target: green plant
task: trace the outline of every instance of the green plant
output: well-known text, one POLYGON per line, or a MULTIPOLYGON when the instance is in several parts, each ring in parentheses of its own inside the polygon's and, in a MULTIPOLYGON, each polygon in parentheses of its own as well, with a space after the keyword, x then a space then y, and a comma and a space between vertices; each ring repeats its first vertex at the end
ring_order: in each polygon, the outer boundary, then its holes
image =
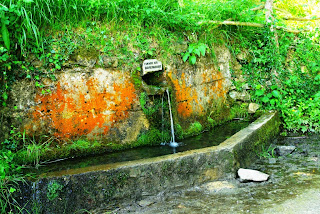
POLYGON ((266 148, 263 144, 261 147, 261 151, 259 152, 257 152, 257 156, 260 158, 276 158, 275 149, 277 147, 275 147, 271 145, 270 144, 268 148, 266 148))
POLYGON ((231 118, 239 118, 243 119, 247 118, 249 114, 248 113, 248 104, 246 103, 242 103, 240 104, 236 104, 233 106, 232 107, 230 111, 231 118))
POLYGON ((182 58, 185 63, 189 58, 189 63, 192 65, 194 65, 196 62, 197 57, 196 56, 200 57, 201 55, 205 57, 206 51, 208 48, 206 44, 202 43, 192 43, 194 44, 189 44, 189 46, 187 52, 183 53, 182 54, 182 58))
POLYGON ((189 126, 189 127, 187 131, 187 135, 194 135, 199 134, 203 131, 203 127, 201 123, 199 122, 195 122, 193 123, 189 126))
POLYGON ((21 171, 22 167, 16 164, 14 160, 15 158, 15 153, 3 147, 0 151, 0 213, 6 213, 21 212, 22 214, 22 209, 14 197, 15 192, 19 191, 19 183, 24 182, 24 179, 21 171))
POLYGON ((133 147, 145 145, 158 145, 161 141, 162 140, 166 141, 171 138, 170 137, 168 133, 161 133, 158 129, 152 128, 145 133, 140 134, 140 135, 135 143, 132 145, 133 147))
POLYGON ((62 185, 56 181, 51 181, 48 183, 47 190, 47 197, 49 200, 53 200, 57 198, 61 192, 63 188, 63 185, 62 185))
POLYGON ((147 116, 149 116, 153 114, 158 110, 160 103, 156 103, 155 105, 151 106, 147 106, 148 95, 144 92, 142 92, 140 96, 140 104, 143 111, 147 116))
MULTIPOLYGON (((318 103, 314 100, 318 98, 319 78, 319 68, 320 62, 318 57, 316 57, 319 47, 310 39, 312 38, 303 34, 296 38, 291 34, 283 32, 278 38, 278 49, 274 39, 274 34, 265 28, 261 33, 256 32, 244 31, 238 36, 241 41, 241 47, 247 49, 250 55, 246 61, 243 61, 243 69, 247 83, 256 90, 251 91, 251 97, 253 101, 259 103, 265 109, 274 109, 280 111, 285 127, 288 131, 319 132, 319 126, 320 118, 318 114, 318 103)), ((238 50, 236 46, 234 50, 238 50)))
POLYGON ((134 85, 138 88, 140 88, 142 84, 142 79, 140 75, 141 68, 139 67, 136 68, 136 69, 132 71, 131 75, 133 79, 134 85))

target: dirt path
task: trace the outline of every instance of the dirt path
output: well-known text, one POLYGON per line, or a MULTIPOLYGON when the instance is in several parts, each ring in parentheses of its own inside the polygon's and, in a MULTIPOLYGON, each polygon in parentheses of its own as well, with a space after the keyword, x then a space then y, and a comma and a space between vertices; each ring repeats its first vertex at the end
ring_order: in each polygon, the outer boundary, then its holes
POLYGON ((276 205, 272 208, 263 210, 263 213, 268 214, 280 213, 285 214, 315 214, 320 213, 320 189, 312 189, 305 192, 293 199, 290 199, 282 203, 283 204, 276 205))

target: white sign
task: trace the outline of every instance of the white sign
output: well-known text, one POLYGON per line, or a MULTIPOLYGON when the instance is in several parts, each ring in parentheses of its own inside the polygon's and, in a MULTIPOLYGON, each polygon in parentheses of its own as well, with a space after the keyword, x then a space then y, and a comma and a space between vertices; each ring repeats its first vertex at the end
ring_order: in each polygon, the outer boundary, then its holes
POLYGON ((162 70, 162 63, 159 61, 155 59, 148 59, 143 62, 143 75, 148 73, 151 72, 158 71, 162 70))

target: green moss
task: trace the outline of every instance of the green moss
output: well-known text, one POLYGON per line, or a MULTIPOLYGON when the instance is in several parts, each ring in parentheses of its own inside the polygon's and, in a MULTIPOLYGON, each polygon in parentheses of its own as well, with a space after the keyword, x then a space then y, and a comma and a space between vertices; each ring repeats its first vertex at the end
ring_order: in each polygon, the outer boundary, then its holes
POLYGON ((121 173, 117 173, 109 174, 107 178, 106 183, 107 184, 105 190, 103 191, 105 198, 107 201, 111 200, 118 189, 120 186, 120 188, 124 186, 127 181, 129 177, 129 173, 125 172, 119 172, 121 173))
POLYGON ((141 134, 138 138, 136 142, 132 144, 134 148, 135 147, 145 145, 156 145, 160 143, 164 136, 163 135, 160 131, 154 128, 153 128, 141 134))
POLYGON ((53 180, 48 183, 47 190, 47 197, 49 200, 53 200, 57 198, 62 190, 63 189, 63 185, 62 185, 56 181, 53 180))
POLYGON ((133 80, 133 82, 136 88, 137 89, 139 90, 141 88, 142 84, 142 79, 140 75, 140 72, 141 68, 139 66, 138 68, 131 72, 131 76, 133 80))
POLYGON ((199 122, 195 122, 191 124, 188 129, 186 133, 186 135, 191 136, 191 135, 195 135, 199 134, 203 131, 203 127, 201 123, 199 122))
POLYGON ((183 129, 182 128, 180 124, 174 124, 175 136, 177 139, 183 139, 184 135, 183 129))
POLYGON ((215 121, 215 120, 210 117, 207 118, 209 128, 213 128, 215 126, 219 124, 215 121))
POLYGON ((81 48, 77 49, 73 55, 73 56, 77 56, 77 55, 81 57, 83 57, 89 59, 98 59, 99 55, 99 51, 95 48, 93 47, 89 47, 91 48, 81 48))
POLYGON ((173 162, 165 161, 164 161, 161 167, 161 170, 166 173, 163 174, 167 174, 168 172, 168 170, 172 169, 173 165, 173 162))
POLYGON ((249 114, 248 113, 248 105, 250 104, 246 103, 242 103, 240 104, 236 103, 238 104, 233 105, 230 111, 230 117, 233 118, 247 118, 249 114))
POLYGON ((155 113, 158 109, 158 106, 147 107, 146 105, 148 97, 148 95, 144 92, 143 91, 140 95, 140 104, 143 111, 146 116, 150 116, 155 113))
POLYGON ((278 114, 277 113, 274 117, 265 124, 258 130, 251 135, 250 141, 243 144, 238 145, 237 148, 235 148, 233 152, 236 160, 239 162, 241 167, 245 167, 249 165, 256 157, 256 153, 257 154, 261 153, 263 147, 264 148, 268 148, 271 142, 270 139, 274 138, 279 132, 279 128, 280 122, 278 114))

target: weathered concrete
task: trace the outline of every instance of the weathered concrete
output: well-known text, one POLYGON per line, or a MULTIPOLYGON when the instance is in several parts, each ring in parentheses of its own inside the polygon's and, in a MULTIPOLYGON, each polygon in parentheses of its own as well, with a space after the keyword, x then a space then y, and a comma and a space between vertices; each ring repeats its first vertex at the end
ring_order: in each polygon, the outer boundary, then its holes
POLYGON ((101 207, 106 207, 116 205, 127 201, 140 200, 145 196, 154 195, 160 192, 164 192, 181 187, 188 187, 223 178, 234 177, 237 169, 240 167, 246 167, 253 160, 256 150, 258 151, 262 144, 268 144, 271 138, 279 132, 279 119, 277 113, 267 113, 261 117, 244 129, 234 135, 224 142, 217 146, 173 154, 149 159, 118 163, 90 167, 56 172, 44 175, 36 181, 30 183, 23 188, 24 199, 24 203, 29 203, 25 206, 32 208, 33 203, 36 203, 41 213, 72 213, 80 209, 90 210, 101 207), (63 187, 58 189, 52 195, 53 183, 63 187))

